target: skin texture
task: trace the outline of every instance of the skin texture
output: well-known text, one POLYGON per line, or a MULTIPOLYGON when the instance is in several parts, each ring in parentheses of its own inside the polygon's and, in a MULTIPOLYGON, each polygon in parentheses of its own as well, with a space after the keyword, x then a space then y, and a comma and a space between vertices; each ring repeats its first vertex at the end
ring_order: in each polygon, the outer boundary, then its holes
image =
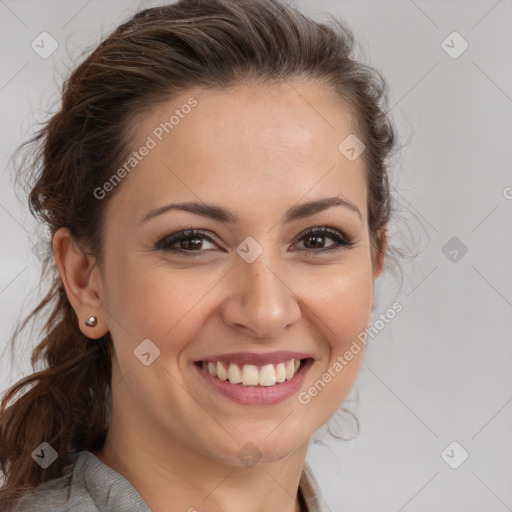
POLYGON ((198 105, 139 163, 108 202, 105 220, 105 261, 101 269, 90 256, 82 255, 63 227, 54 236, 54 256, 83 333, 95 339, 110 331, 114 340, 112 421, 104 448, 95 454, 130 481, 153 511, 181 510, 236 511, 298 511, 297 489, 310 438, 340 407, 356 379, 363 357, 363 349, 307 406, 300 403, 295 395, 276 405, 250 406, 235 403, 205 386, 192 362, 214 354, 244 351, 264 353, 279 350, 307 351, 315 360, 300 390, 305 390, 332 366, 370 322, 374 279, 382 272, 382 254, 372 261, 367 220, 367 197, 363 159, 347 160, 337 147, 352 131, 346 110, 332 93, 319 83, 286 82, 269 86, 244 84, 227 91, 189 91, 148 113, 136 124, 136 150, 160 123, 193 96, 198 105), (181 211, 170 211, 141 224, 139 220, 147 211, 172 202, 197 201, 223 206, 239 216, 240 221, 232 225, 181 211), (154 249, 162 237, 189 228, 202 229, 218 237, 219 243, 204 241, 196 258, 154 249), (297 204, 332 196, 345 197, 357 206, 363 218, 341 206, 332 207, 308 218, 283 224, 284 212, 297 204), (336 247, 328 234, 319 246, 310 238, 296 239, 306 228, 327 226, 340 231, 356 243, 351 247, 311 256, 318 247, 336 247), (132 352, 146 338, 159 347, 161 354, 149 367, 142 364, 132 352), (249 235, 264 249, 253 263, 247 263, 234 250, 249 235), (250 469, 242 464, 236 453, 249 441, 263 454, 261 460, 250 469), (96 328, 84 326, 84 320, 93 314, 99 319, 96 328))

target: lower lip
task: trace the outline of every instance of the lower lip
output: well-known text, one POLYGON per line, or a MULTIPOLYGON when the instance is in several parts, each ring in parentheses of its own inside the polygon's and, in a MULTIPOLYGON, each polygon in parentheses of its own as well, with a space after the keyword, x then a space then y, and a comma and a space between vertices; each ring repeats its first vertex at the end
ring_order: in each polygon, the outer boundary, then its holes
POLYGON ((194 363, 192 363, 197 370, 199 374, 211 388, 237 403, 245 405, 269 405, 278 403, 283 401, 299 391, 306 374, 311 367, 314 361, 308 358, 292 379, 270 386, 245 386, 241 384, 232 384, 228 381, 223 381, 213 376, 208 372, 203 371, 201 367, 194 363))

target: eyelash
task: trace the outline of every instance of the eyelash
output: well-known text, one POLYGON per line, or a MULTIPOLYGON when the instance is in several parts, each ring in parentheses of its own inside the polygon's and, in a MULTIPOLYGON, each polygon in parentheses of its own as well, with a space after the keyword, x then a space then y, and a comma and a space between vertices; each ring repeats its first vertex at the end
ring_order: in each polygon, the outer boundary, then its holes
MULTIPOLYGON (((219 239, 214 235, 207 234, 206 231, 198 229, 189 229, 184 231, 176 232, 172 234, 164 236, 156 243, 155 250, 161 250, 166 252, 179 253, 187 257, 196 257, 196 253, 207 252, 207 251, 172 248, 172 246, 182 241, 196 238, 213 243, 219 243, 219 239)), ((327 227, 320 228, 316 227, 308 229, 302 233, 294 240, 294 244, 308 237, 320 235, 330 235, 325 238, 330 238, 336 242, 333 247, 317 249, 299 249, 306 252, 311 256, 317 256, 321 254, 330 253, 349 248, 356 243, 337 230, 327 227)))

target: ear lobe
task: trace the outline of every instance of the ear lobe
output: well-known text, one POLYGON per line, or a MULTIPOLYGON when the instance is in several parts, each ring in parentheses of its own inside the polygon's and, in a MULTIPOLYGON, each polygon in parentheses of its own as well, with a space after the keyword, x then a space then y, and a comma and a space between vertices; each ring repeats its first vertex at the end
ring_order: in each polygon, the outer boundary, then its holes
POLYGON ((68 228, 59 228, 55 234, 53 240, 53 255, 68 298, 78 318, 81 331, 88 337, 95 339, 104 335, 107 331, 102 300, 103 295, 99 275, 99 270, 95 263, 95 258, 90 254, 85 253, 74 239, 68 228), (90 327, 85 324, 85 320, 91 316, 97 316, 97 323, 95 327, 90 327))

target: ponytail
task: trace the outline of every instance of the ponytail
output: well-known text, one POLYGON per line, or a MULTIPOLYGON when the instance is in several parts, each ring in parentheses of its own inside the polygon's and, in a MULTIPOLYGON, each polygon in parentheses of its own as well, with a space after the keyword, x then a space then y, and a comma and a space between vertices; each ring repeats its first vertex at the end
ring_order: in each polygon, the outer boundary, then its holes
POLYGON ((57 276, 45 297, 16 330, 11 340, 11 346, 30 320, 53 302, 54 306, 50 316, 43 329, 43 340, 33 349, 31 361, 34 370, 39 362, 44 361, 46 368, 21 379, 6 391, 0 405, 0 468, 5 477, 0 493, 1 510, 7 510, 26 492, 47 481, 60 476, 68 454, 84 450, 96 450, 102 448, 108 428, 108 411, 106 406, 110 401, 111 360, 109 350, 111 342, 109 333, 97 340, 88 339, 79 329, 76 315, 68 300, 60 278, 57 276), (46 468, 41 467, 31 455, 43 442, 48 443, 57 453, 57 459, 46 468), (20 393, 14 402, 9 404, 20 393))

